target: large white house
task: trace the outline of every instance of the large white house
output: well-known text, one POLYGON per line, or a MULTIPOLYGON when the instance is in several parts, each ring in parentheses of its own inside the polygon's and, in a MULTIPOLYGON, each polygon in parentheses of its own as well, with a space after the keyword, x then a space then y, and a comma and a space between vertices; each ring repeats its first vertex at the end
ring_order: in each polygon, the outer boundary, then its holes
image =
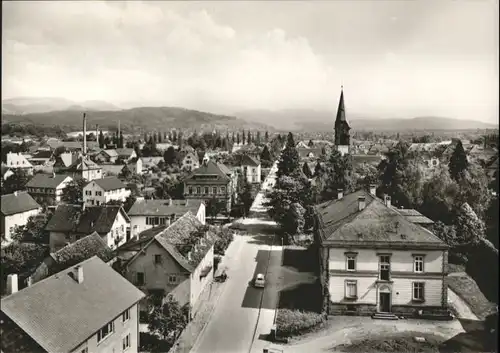
POLYGON ((0 350, 5 353, 13 352, 60 353, 105 353, 116 352, 137 353, 139 349, 139 318, 138 303, 145 295, 107 264, 97 257, 93 257, 55 274, 22 290, 18 291, 17 274, 9 275, 7 288, 10 295, 1 299, 1 311, 0 315, 2 335, 0 350))
POLYGON ((374 314, 414 316, 421 311, 444 314, 447 308, 447 280, 448 246, 430 231, 412 221, 390 205, 390 199, 383 201, 367 191, 361 190, 344 196, 340 192, 338 199, 315 206, 315 240, 320 246, 320 264, 322 283, 325 295, 324 299, 330 314, 339 314, 354 313, 360 315, 374 314))
POLYGON ((198 157, 196 156, 196 152, 192 153, 193 152, 187 152, 189 153, 185 153, 184 157, 182 158, 181 165, 181 169, 184 170, 188 171, 192 171, 198 168, 199 168, 200 165, 198 157))
POLYGON ((145 230, 161 225, 169 225, 189 211, 204 225, 205 223, 205 205, 203 201, 194 199, 188 200, 178 200, 168 199, 164 200, 158 199, 146 200, 143 198, 138 198, 134 204, 128 212, 130 220, 131 232, 132 238, 145 230))
POLYGON ((126 190, 126 185, 116 177, 112 176, 99 179, 93 180, 86 185, 83 189, 83 200, 86 205, 92 206, 105 204, 111 200, 115 200, 124 202, 130 194, 130 190, 126 190))
POLYGON ((261 163, 255 158, 251 156, 245 154, 243 155, 240 163, 242 172, 248 183, 261 183, 261 163))
POLYGON ((33 172, 33 166, 27 159, 23 154, 19 153, 8 152, 6 156, 6 164, 9 168, 14 169, 19 169, 24 171, 28 174, 31 175, 33 172))
POLYGON ((1 230, 2 234, 1 239, 2 244, 8 244, 12 241, 11 237, 16 227, 25 225, 31 216, 35 216, 41 212, 42 208, 27 192, 21 192, 17 191, 13 193, 1 196, 1 230))
POLYGON ((69 183, 73 180, 70 176, 58 174, 43 174, 39 173, 34 176, 26 185, 27 190, 30 194, 37 202, 50 204, 54 204, 61 201, 63 191, 69 183))

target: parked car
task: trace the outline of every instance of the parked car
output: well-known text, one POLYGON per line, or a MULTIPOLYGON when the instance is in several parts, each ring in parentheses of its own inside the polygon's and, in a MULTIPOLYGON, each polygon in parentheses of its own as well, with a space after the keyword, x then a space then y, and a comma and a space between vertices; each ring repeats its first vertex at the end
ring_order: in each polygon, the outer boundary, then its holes
POLYGON ((254 285, 255 287, 264 288, 265 286, 265 279, 263 274, 257 274, 256 279, 255 277, 254 285))

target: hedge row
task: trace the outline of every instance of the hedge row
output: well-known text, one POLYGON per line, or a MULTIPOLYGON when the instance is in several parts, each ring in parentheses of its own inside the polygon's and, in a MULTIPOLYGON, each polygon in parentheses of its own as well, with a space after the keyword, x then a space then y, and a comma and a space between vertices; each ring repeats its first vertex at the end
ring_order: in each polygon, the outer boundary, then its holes
POLYGON ((278 312, 276 322, 277 335, 281 337, 288 337, 304 333, 325 322, 326 316, 320 313, 286 309, 279 309, 278 312))

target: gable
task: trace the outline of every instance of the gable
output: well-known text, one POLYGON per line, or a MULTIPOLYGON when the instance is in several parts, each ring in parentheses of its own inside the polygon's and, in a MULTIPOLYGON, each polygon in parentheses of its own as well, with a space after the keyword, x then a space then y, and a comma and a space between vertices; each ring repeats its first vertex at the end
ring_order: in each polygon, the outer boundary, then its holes
POLYGON ((150 285, 151 276, 161 272, 164 283, 167 283, 168 279, 164 272, 179 273, 185 273, 186 271, 157 241, 153 240, 150 243, 146 244, 142 251, 141 251, 134 257, 134 261, 130 261, 127 266, 128 273, 145 272, 146 282, 150 285), (162 255, 162 264, 154 264, 154 255, 162 255), (160 267, 163 271, 158 271, 160 267))

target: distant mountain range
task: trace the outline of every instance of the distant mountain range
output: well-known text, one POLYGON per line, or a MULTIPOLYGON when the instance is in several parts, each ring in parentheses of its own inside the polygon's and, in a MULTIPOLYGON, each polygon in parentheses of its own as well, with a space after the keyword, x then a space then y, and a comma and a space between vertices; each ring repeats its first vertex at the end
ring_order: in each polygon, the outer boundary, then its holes
MULTIPOLYGON (((461 120, 442 117, 420 117, 403 119, 399 118, 388 119, 384 118, 369 117, 357 114, 349 114, 347 118, 350 125, 353 130, 362 131, 397 131, 420 130, 459 130, 482 129, 498 129, 498 125, 472 120, 461 120)), ((258 122, 266 122, 277 129, 282 130, 320 132, 329 131, 333 129, 336 116, 335 112, 309 110, 281 110, 277 111, 261 110, 249 110, 236 113, 236 117, 258 122)))
POLYGON ((92 100, 81 102, 72 101, 64 98, 52 97, 42 97, 38 98, 30 97, 21 97, 17 98, 6 99, 2 100, 2 114, 15 114, 20 115, 36 113, 44 113, 52 111, 70 110, 79 111, 115 111, 120 110, 120 108, 108 102, 96 100, 92 100))
MULTIPOLYGON (((160 131, 167 131, 172 128, 203 131, 211 131, 215 129, 220 131, 242 129, 249 130, 266 130, 273 131, 273 128, 264 124, 256 123, 230 116, 219 115, 176 107, 143 107, 114 111, 87 111, 87 130, 93 130, 98 125, 104 129, 116 129, 119 121, 123 132, 160 131)), ((26 114, 2 114, 2 122, 31 123, 51 126, 56 125, 60 126, 66 130, 81 130, 82 124, 82 110, 70 107, 65 110, 26 114)))

